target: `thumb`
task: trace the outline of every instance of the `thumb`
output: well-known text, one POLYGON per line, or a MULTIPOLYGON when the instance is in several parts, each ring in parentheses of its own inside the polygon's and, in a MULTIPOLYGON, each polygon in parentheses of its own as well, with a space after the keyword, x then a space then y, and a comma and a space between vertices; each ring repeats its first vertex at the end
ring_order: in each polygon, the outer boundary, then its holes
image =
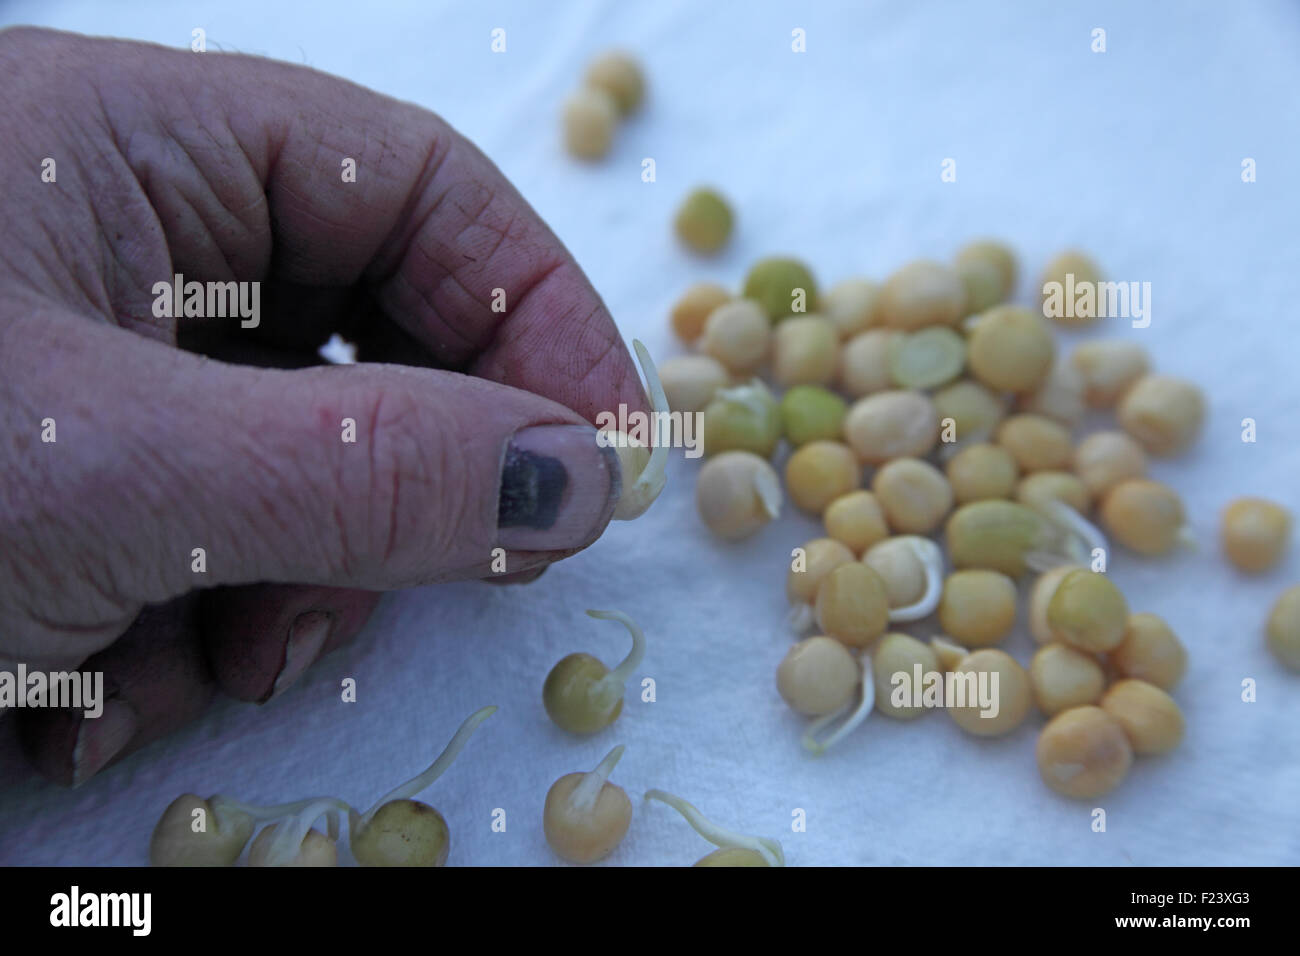
POLYGON ((60 323, 59 348, 47 350, 24 373, 34 408, 58 422, 57 443, 43 446, 39 495, 62 519, 36 550, 69 552, 52 566, 105 569, 93 589, 96 597, 129 605, 166 599, 197 587, 267 581, 387 589, 453 578, 525 570, 516 553, 577 550, 595 541, 612 516, 620 488, 617 455, 596 443, 594 427, 568 408, 534 394, 457 373, 403 366, 369 364, 276 371, 223 364, 103 325, 60 323), (95 399, 89 407, 54 386, 76 380, 95 399), (496 548, 506 549, 505 564, 492 564, 496 548))

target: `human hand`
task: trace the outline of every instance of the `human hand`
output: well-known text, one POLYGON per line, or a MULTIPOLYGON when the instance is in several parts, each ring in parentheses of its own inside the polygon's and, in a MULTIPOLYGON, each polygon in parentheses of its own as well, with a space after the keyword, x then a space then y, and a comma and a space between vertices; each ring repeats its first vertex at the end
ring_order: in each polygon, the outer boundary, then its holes
POLYGON ((201 714, 218 688, 241 699, 264 701, 291 684, 313 660, 358 633, 382 590, 492 574, 493 548, 504 548, 510 580, 522 580, 598 538, 620 494, 616 456, 596 444, 591 423, 601 410, 648 409, 639 378, 607 310, 568 252, 489 161, 435 115, 308 69, 243 56, 189 52, 31 29, 0 32, 0 73, 7 91, 0 129, 0 161, 11 176, 0 203, 7 228, 0 253, 0 670, 103 670, 106 704, 97 720, 76 711, 21 710, 20 728, 27 754, 46 777, 72 785, 201 714), (155 287, 180 273, 187 282, 260 282, 260 318, 157 317, 155 287), (335 330, 360 346, 360 357, 405 363, 304 368, 335 330), (344 177, 346 159, 355 159, 355 182, 344 177))

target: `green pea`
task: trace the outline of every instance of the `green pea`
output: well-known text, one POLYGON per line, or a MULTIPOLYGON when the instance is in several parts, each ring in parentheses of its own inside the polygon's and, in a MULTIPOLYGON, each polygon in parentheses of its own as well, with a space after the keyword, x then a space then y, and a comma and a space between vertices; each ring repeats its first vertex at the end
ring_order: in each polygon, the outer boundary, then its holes
POLYGON ((679 238, 694 251, 708 254, 716 252, 725 245, 731 234, 733 223, 733 214, 725 199, 717 192, 708 188, 697 188, 688 195, 679 208, 675 220, 675 229, 679 238))
POLYGON ((816 440, 842 440, 844 418, 847 413, 847 404, 844 399, 823 387, 811 385, 801 385, 788 390, 781 400, 780 409, 784 435, 793 446, 799 447, 816 440))
POLYGON ((951 559, 955 568, 981 568, 999 571, 1011 577, 1018 577, 1027 570, 1026 556, 1029 552, 1043 548, 1053 539, 1045 519, 1028 507, 1007 501, 992 499, 974 502, 957 509, 948 520, 945 533, 951 559))
POLYGON ((809 269, 797 260, 779 257, 771 257, 759 261, 751 268, 745 280, 742 296, 760 303, 770 320, 777 321, 793 315, 797 290, 802 290, 804 294, 800 312, 813 313, 817 307, 816 283, 809 269))
POLYGON ((704 409, 701 438, 705 455, 711 456, 722 452, 736 450, 747 451, 766 459, 771 457, 781 436, 782 424, 781 410, 772 394, 761 381, 755 380, 746 385, 721 389, 704 409))

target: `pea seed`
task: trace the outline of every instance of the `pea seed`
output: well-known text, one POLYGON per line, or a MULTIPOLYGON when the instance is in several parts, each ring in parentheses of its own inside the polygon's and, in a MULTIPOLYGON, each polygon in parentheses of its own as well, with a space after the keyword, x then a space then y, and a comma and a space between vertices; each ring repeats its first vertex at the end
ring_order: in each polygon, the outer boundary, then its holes
POLYGON ((943 473, 927 462, 914 458, 898 458, 887 463, 878 470, 872 482, 872 488, 890 526, 897 531, 912 534, 924 534, 936 529, 952 509, 954 499, 952 490, 943 473))
POLYGON ((818 588, 815 605, 816 619, 820 631, 851 647, 865 647, 886 631, 889 619, 889 602, 885 584, 880 575, 865 564, 855 562, 841 565, 830 572, 818 588))
POLYGON ((621 51, 609 51, 592 62, 588 68, 585 79, 587 86, 603 90, 614 99, 620 115, 629 115, 638 109, 644 97, 645 82, 641 66, 631 55, 621 51))
POLYGON ((1137 381, 1123 396, 1116 412, 1121 427, 1133 437, 1151 454, 1161 456, 1173 455, 1185 449, 1197 437, 1205 418, 1205 404, 1201 391, 1194 385, 1169 376, 1147 375, 1137 381))
POLYGON ((1105 431, 1092 434, 1081 441, 1074 451, 1073 468, 1091 496, 1101 498, 1118 484, 1126 480, 1145 477, 1147 463, 1145 453, 1140 445, 1127 435, 1118 431, 1105 431))
POLYGON ((959 251, 955 259, 955 268, 966 290, 968 314, 978 314, 1007 300, 1014 292, 1017 275, 1017 264, 1015 255, 1009 247, 1002 243, 990 240, 980 240, 968 244, 959 251))
POLYGON ((811 604, 815 599, 818 587, 830 572, 841 565, 855 561, 855 553, 839 541, 828 538, 818 538, 810 541, 802 546, 804 553, 803 571, 797 571, 792 568, 788 573, 786 591, 791 604, 811 604))
POLYGON ((1300 585, 1295 585, 1283 592, 1274 605, 1267 622, 1266 631, 1269 648, 1284 665, 1293 670, 1300 671, 1300 585))
POLYGON ((544 705, 550 719, 564 730, 577 734, 591 734, 603 729, 619 717, 623 706, 621 696, 608 707, 599 706, 593 699, 590 688, 603 686, 611 671, 594 655, 579 652, 570 654, 560 660, 547 675, 543 690, 544 705))
POLYGON ((745 385, 718 389, 714 396, 704 408, 700 437, 704 454, 711 456, 721 452, 736 450, 748 451, 765 458, 770 458, 780 439, 782 425, 780 409, 771 393, 761 381, 756 379, 745 385))
POLYGON ((1123 641, 1128 619, 1128 605, 1119 589, 1103 574, 1085 570, 1075 570, 1061 580, 1048 605, 1047 618, 1054 639, 1095 654, 1112 650, 1123 641))
POLYGON ((926 568, 908 536, 898 536, 884 539, 867 549, 861 562, 877 573, 884 584, 890 609, 912 606, 920 600, 926 590, 926 568))
POLYGON ((1020 469, 1011 454, 1002 447, 987 443, 976 443, 963 448, 947 462, 945 470, 958 504, 991 499, 1008 499, 1015 490, 1020 469))
POLYGON ((814 441, 799 448, 787 461, 785 472, 786 483, 791 499, 801 510, 819 514, 836 498, 858 488, 861 481, 861 468, 850 448, 840 442, 814 441))
POLYGON ((836 284, 821 297, 820 309, 835 325, 839 331, 841 339, 847 340, 880 323, 879 308, 880 286, 876 283, 860 279, 848 279, 836 284))
POLYGON ((838 365, 839 347, 838 331, 831 321, 819 315, 805 315, 788 318, 776 327, 773 337, 773 378, 783 387, 830 384, 835 378, 838 365))
POLYGON ((706 255, 716 253, 727 243, 733 229, 733 214, 726 200, 716 190, 701 187, 689 193, 677 211, 674 224, 679 239, 693 250, 706 255))
POLYGON ((906 391, 885 391, 860 399, 850 407, 845 423, 845 433, 848 443, 864 463, 879 464, 900 457, 923 457, 931 451, 938 439, 939 425, 933 404, 923 393, 906 391))
POLYGON ((1070 428, 1077 428, 1083 420, 1086 410, 1083 378, 1074 366, 1058 358, 1053 364, 1047 376, 1034 392, 1022 395, 1017 402, 1018 411, 1044 416, 1070 428))
POLYGON ((1002 398, 979 383, 971 380, 961 380, 940 390, 933 395, 933 401, 940 423, 949 418, 953 422, 956 442, 984 441, 991 435, 1006 413, 1006 404, 1002 398))
MULTIPOLYGON (((1083 283, 1093 284, 1095 294, 1097 284, 1100 280, 1100 271, 1092 260, 1081 252, 1071 250, 1059 254, 1046 265, 1039 287, 1041 291, 1050 281, 1060 283, 1064 293, 1067 274, 1073 274, 1073 284, 1075 289, 1079 289, 1083 283)), ((1072 326, 1081 326, 1089 324, 1097 318, 1098 305, 1088 309, 1085 301, 1084 308, 1080 310, 1077 303, 1070 309, 1071 315, 1049 316, 1061 325, 1072 326), (1089 313, 1083 316, 1080 311, 1089 313)), ((1047 315, 1046 304, 1048 294, 1044 291, 1042 295, 1044 302, 1044 314, 1047 315)))
POLYGON ((702 335, 706 321, 711 313, 721 306, 731 301, 732 297, 728 290, 715 283, 701 282, 693 285, 677 300, 670 313, 671 326, 681 340, 689 344, 695 343, 702 335))
POLYGON ((1037 706, 1050 717, 1068 709, 1098 703, 1105 689, 1105 674, 1095 658, 1061 643, 1051 643, 1040 648, 1033 657, 1030 668, 1030 681, 1037 706))
POLYGON ((256 822, 248 813, 222 807, 219 800, 205 800, 193 793, 186 793, 175 799, 165 810, 152 833, 149 853, 152 866, 229 866, 235 863, 253 834, 256 822), (196 833, 192 828, 196 810, 203 810, 207 828, 196 833))
POLYGON ((986 500, 963 505, 950 516, 944 531, 951 559, 956 568, 980 568, 999 571, 1016 579, 1027 570, 1027 554, 1043 547, 1051 534, 1043 518, 1033 510, 1021 504, 998 500, 986 500))
POLYGON ((912 720, 926 712, 924 706, 910 704, 913 693, 906 694, 907 703, 894 704, 895 675, 906 675, 907 683, 903 686, 911 688, 915 677, 915 666, 920 665, 923 682, 927 675, 940 673, 939 663, 934 651, 918 640, 903 633, 889 633, 881 637, 872 650, 873 678, 875 685, 875 706, 883 715, 900 720, 912 720))
POLYGON ((825 388, 813 385, 799 385, 787 391, 779 402, 784 436, 796 448, 815 440, 841 440, 843 436, 843 427, 848 405, 842 398, 825 388))
POLYGON ((1066 428, 1043 416, 1024 414, 1018 414, 1008 418, 1000 425, 996 434, 996 442, 1010 453, 1023 472, 1050 471, 1060 471, 1069 468, 1073 453, 1070 433, 1066 428))
POLYGON ((903 388, 928 389, 943 385, 960 375, 965 363, 966 342, 952 329, 945 327, 930 327, 895 339, 891 345, 889 363, 893 384, 903 388))
POLYGON ((1085 513, 1090 509, 1091 499, 1085 484, 1075 475, 1064 471, 1039 471, 1022 478, 1016 489, 1015 497, 1018 502, 1037 508, 1047 501, 1059 501, 1080 513, 1085 513))
POLYGON ((1178 704, 1163 690, 1142 680, 1126 679, 1114 684, 1101 700, 1100 706, 1122 726, 1136 755, 1155 755, 1169 752, 1181 742, 1184 734, 1184 719, 1178 704))
POLYGON ((807 716, 817 717, 834 713, 849 703, 859 682, 859 668, 853 656, 842 643, 828 636, 814 636, 801 641, 790 648, 777 670, 777 687, 781 696, 793 710, 807 716))
POLYGON ((416 866, 439 867, 445 865, 450 850, 450 833, 444 817, 433 807, 417 800, 400 799, 387 802, 376 810, 372 818, 360 832, 349 837, 354 858, 364 866, 416 866))
POLYGON ((706 526, 714 533, 727 540, 737 541, 751 536, 779 515, 782 494, 778 475, 764 459, 746 451, 726 451, 706 461, 699 474, 696 491, 697 508, 706 526))
POLYGON ((1121 676, 1139 679, 1170 691, 1181 679, 1186 669, 1187 655, 1183 646, 1166 622, 1154 614, 1138 613, 1130 616, 1123 641, 1110 655, 1110 660, 1121 676))
POLYGON ((984 385, 997 391, 1032 392, 1040 386, 1050 371, 1055 355, 1055 345, 1050 331, 1043 321, 1028 310, 1016 306, 1002 305, 987 311, 975 319, 968 338, 968 364, 973 376, 984 385))
POLYGON ((632 814, 631 802, 624 790, 607 779, 625 749, 620 745, 611 750, 593 771, 568 773, 556 780, 547 793, 543 813, 543 830, 547 842, 558 856, 572 863, 589 864, 608 856, 622 841, 629 827, 632 814))
POLYGON ((701 345, 704 352, 717 360, 734 374, 749 374, 756 370, 768 357, 771 335, 769 323, 759 304, 747 299, 729 301, 716 308, 706 320, 703 331, 701 345))
POLYGON ((623 624, 633 641, 628 655, 611 672, 599 659, 584 653, 571 654, 560 660, 548 674, 543 687, 543 704, 548 715, 561 728, 574 734, 592 734, 613 723, 621 713, 626 682, 644 658, 645 642, 644 635, 639 626, 624 613, 614 610, 587 610, 588 617, 604 620, 613 620, 623 624))
POLYGON ((1036 748, 1036 758, 1042 779, 1052 789, 1065 796, 1077 799, 1091 799, 1109 792, 1119 785, 1127 775, 1133 760, 1133 751, 1122 725, 1100 707, 1084 706, 1069 709, 1058 714, 1045 726, 1039 737, 1036 748))
POLYGON ((934 325, 955 325, 965 313, 966 290, 957 272, 937 262, 925 260, 917 260, 906 265, 889 277, 882 288, 880 309, 884 324, 900 330, 911 331, 934 325))
POLYGON ((945 581, 938 609, 940 623, 946 633, 966 645, 979 647, 997 644, 1009 634, 1015 622, 1017 597, 1015 583, 1001 572, 982 569, 969 569, 953 572, 945 581))
POLYGON ((793 314, 798 292, 803 290, 803 312, 813 312, 818 308, 817 290, 813 275, 803 263, 792 258, 770 257, 759 261, 750 269, 743 286, 743 297, 758 302, 770 320, 779 321, 793 314))
POLYGON ((1131 386, 1149 371, 1150 360, 1145 349, 1137 344, 1123 340, 1095 340, 1078 345, 1071 354, 1069 363, 1083 378, 1085 402, 1096 408, 1112 408, 1131 386))
POLYGON ((979 736, 1002 736, 1016 729, 1027 718, 1031 704, 1030 683, 1024 668, 1004 651, 987 648, 970 653, 953 672, 960 684, 957 690, 959 696, 965 690, 964 701, 961 696, 947 704, 947 712, 963 731, 979 736), (978 677, 987 673, 986 684, 996 708, 996 713, 981 707, 977 690, 981 682, 978 677), (963 674, 973 676, 962 679, 963 674))
POLYGON ((1103 500, 1100 511, 1101 520, 1107 532, 1125 546, 1140 554, 1152 556, 1165 554, 1174 549, 1186 535, 1184 506, 1177 493, 1162 483, 1145 479, 1129 479, 1113 487, 1103 500))
POLYGON ((875 495, 865 490, 856 490, 837 498, 828 505, 823 514, 823 520, 828 536, 843 545, 854 554, 862 554, 872 546, 888 537, 889 529, 884 513, 875 495))
POLYGON ((690 355, 674 357, 664 361, 659 367, 661 382, 668 400, 670 409, 675 412, 692 413, 702 411, 715 396, 717 391, 729 383, 729 375, 725 367, 709 356, 690 355))
POLYGON ((1291 533, 1291 517, 1286 509, 1268 500, 1247 497, 1233 500, 1223 512, 1221 523, 1221 541, 1226 556, 1239 569, 1252 573, 1262 572, 1275 566, 1285 551, 1291 533))
POLYGON ((1083 570, 1075 565, 1061 565, 1043 573, 1036 579, 1030 592, 1028 611, 1028 621, 1031 634, 1039 644, 1049 644, 1055 641, 1048 619, 1048 610, 1052 598, 1062 580, 1068 575, 1077 570, 1083 570))
POLYGON ((604 157, 609 151, 618 119, 617 103, 606 91, 585 87, 571 96, 564 106, 563 121, 566 147, 573 156, 586 160, 596 160, 604 157))
POLYGON ((892 330, 872 329, 852 337, 840 350, 838 373, 839 389, 854 399, 887 390, 894 386, 889 365, 889 358, 893 342, 902 334, 892 330))

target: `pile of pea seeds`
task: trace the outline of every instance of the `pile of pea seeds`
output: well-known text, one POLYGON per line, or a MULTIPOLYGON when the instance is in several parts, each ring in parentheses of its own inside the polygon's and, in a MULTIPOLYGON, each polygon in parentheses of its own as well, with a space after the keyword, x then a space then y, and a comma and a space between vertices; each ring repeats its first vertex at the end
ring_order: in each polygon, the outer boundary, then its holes
MULTIPOLYGON (((1101 271, 1087 255, 1068 250, 1045 268, 1035 309, 1012 304, 1019 270, 1016 255, 1004 243, 982 239, 960 249, 952 263, 915 260, 880 283, 854 277, 821 292, 809 267, 796 259, 776 257, 754 263, 738 293, 711 282, 695 284, 673 305, 670 324, 694 353, 664 360, 659 373, 672 411, 700 415, 704 459, 695 488, 699 514, 711 532, 731 542, 749 538, 778 516, 785 501, 821 519, 826 533, 794 550, 786 570, 792 644, 776 668, 776 689, 791 708, 810 720, 802 743, 820 755, 874 713, 903 722, 940 708, 965 732, 984 737, 1008 735, 1039 710, 1048 718, 1036 741, 1037 762, 1044 784, 1064 796, 1088 801, 1121 785, 1136 757, 1170 752, 1184 737, 1184 719, 1174 694, 1188 662, 1183 643, 1163 619, 1132 606, 1106 572, 1111 540, 1143 557, 1158 558, 1190 543, 1178 491, 1147 476, 1147 457, 1176 457, 1196 441, 1205 419, 1205 399, 1197 385, 1155 371, 1148 351, 1130 339, 1089 340, 1060 355, 1052 325, 1085 326, 1096 322, 1096 307, 1060 310, 1060 289, 1097 289, 1101 271), (1026 663, 998 648, 1022 616, 1039 647, 1026 663), (1111 428, 1081 435, 1085 415, 1099 411, 1115 416, 1111 428), (771 463, 784 441, 791 448, 781 477, 771 463)), ((1292 518, 1283 506, 1258 498, 1238 498, 1221 514, 1221 551, 1239 569, 1259 574, 1275 566, 1288 546, 1292 518)), ((1269 645, 1285 666, 1300 670, 1300 585, 1283 593, 1264 627, 1269 645)))

